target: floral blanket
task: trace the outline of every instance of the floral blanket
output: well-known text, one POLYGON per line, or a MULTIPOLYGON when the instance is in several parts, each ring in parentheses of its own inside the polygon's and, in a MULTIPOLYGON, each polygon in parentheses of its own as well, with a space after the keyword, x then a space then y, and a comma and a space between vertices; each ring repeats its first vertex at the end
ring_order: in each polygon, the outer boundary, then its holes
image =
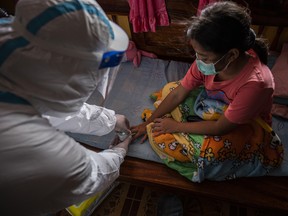
MULTIPOLYGON (((194 182, 201 182, 206 179, 221 181, 235 178, 268 175, 270 171, 277 167, 279 167, 283 159, 284 152, 282 142, 269 125, 260 119, 257 119, 248 124, 241 125, 231 132, 222 136, 211 136, 182 133, 165 134, 158 136, 154 136, 151 127, 152 123, 147 126, 147 131, 150 144, 155 151, 167 166, 178 171, 182 175, 194 182)), ((181 122, 207 120, 217 120, 223 113, 228 105, 222 102, 207 98, 206 90, 202 87, 192 91, 185 101, 170 113, 169 117, 173 118, 177 121, 181 122)), ((171 82, 158 92, 154 94, 156 100, 154 104, 156 108, 166 96, 171 91, 180 84, 177 82, 171 82)))

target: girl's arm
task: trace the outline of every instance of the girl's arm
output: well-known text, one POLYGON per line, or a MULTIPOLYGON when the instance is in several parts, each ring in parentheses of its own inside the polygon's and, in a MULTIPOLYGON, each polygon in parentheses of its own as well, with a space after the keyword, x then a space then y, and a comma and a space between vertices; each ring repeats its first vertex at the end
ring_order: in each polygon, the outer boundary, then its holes
MULTIPOLYGON (((188 95, 190 91, 185 89, 182 85, 180 85, 177 87, 167 95, 165 99, 161 102, 157 109, 153 112, 152 116, 145 122, 137 126, 131 127, 131 132, 134 134, 133 139, 134 140, 140 137, 141 136, 146 135, 146 126, 150 123, 154 121, 154 119, 163 117, 165 114, 169 113, 177 107, 188 95)), ((144 136, 141 142, 145 142, 143 141, 146 140, 147 136, 144 136)))
POLYGON ((190 91, 185 89, 181 84, 178 86, 172 91, 168 94, 160 104, 157 109, 153 112, 152 116, 147 120, 147 124, 148 124, 154 121, 154 119, 162 117, 166 114, 170 113, 172 111, 186 98, 187 98, 190 91))
POLYGON ((171 133, 180 132, 196 134, 209 135, 222 135, 227 133, 231 131, 236 128, 238 124, 233 123, 228 120, 223 114, 217 121, 210 121, 188 122, 184 122, 186 123, 176 121, 171 118, 163 118, 165 119, 159 118, 155 119, 153 124, 152 127, 155 136, 166 133, 171 133))

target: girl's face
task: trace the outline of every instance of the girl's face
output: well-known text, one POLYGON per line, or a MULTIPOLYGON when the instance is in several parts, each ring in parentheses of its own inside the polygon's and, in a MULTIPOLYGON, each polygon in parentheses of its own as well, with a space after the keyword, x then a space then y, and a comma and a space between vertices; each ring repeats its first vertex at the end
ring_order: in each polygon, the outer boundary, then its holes
POLYGON ((221 71, 224 67, 225 68, 228 62, 226 60, 226 54, 224 55, 215 54, 214 52, 206 51, 196 40, 192 39, 190 40, 190 44, 193 48, 197 55, 197 59, 202 60, 204 63, 209 64, 213 63, 217 71, 221 71))

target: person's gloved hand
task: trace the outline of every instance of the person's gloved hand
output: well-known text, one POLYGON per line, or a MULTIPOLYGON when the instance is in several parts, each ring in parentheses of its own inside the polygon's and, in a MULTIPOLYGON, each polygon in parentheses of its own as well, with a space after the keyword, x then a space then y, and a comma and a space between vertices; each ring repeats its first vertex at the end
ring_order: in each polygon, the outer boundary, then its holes
POLYGON ((127 151, 125 152, 128 152, 128 147, 131 142, 132 138, 132 137, 131 133, 125 140, 121 142, 119 138, 117 136, 114 140, 110 145, 109 148, 113 148, 112 149, 116 147, 117 148, 123 148, 127 151))
POLYGON ((115 131, 118 132, 125 132, 130 133, 130 125, 128 120, 124 115, 116 114, 116 120, 115 131))

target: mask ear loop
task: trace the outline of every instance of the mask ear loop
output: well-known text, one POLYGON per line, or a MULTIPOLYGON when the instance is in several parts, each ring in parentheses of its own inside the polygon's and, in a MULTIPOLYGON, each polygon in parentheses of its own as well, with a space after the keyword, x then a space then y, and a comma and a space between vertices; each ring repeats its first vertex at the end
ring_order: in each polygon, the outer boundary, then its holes
MULTIPOLYGON (((214 63, 210 63, 208 64, 213 64, 214 66, 219 62, 225 57, 226 54, 227 56, 227 53, 225 54, 219 59, 214 63)), ((194 58, 196 55, 196 59, 203 61, 204 60, 202 60, 198 58, 198 54, 196 52, 195 55, 193 56, 194 58)), ((203 62, 206 64, 208 63, 203 62)))
MULTIPOLYGON (((232 61, 229 61, 226 66, 221 70, 219 72, 222 72, 228 69, 227 69, 231 63, 232 61)), ((217 71, 218 72, 218 71, 217 71)))
MULTIPOLYGON (((226 70, 229 66, 232 61, 230 60, 222 70, 217 70, 217 72, 221 72, 226 70)), ((223 59, 229 52, 229 51, 221 57, 215 64, 214 62, 214 68, 215 66, 215 65, 223 59)))
POLYGON ((228 52, 225 54, 219 59, 214 63, 213 62, 214 66, 224 58, 228 53, 228 52))

